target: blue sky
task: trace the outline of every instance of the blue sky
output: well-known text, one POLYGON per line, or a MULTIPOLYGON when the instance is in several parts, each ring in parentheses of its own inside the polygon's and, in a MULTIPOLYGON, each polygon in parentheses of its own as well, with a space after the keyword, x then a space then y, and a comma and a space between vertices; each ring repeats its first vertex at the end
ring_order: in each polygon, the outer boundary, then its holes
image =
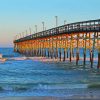
POLYGON ((80 21, 94 19, 99 19, 100 17, 100 0, 0 0, 0 47, 14 46, 13 45, 13 39, 15 35, 19 33, 24 32, 30 28, 28 27, 31 27, 33 32, 35 31, 34 26, 34 25, 38 25, 38 31, 41 31, 42 29, 42 21, 46 22, 45 23, 46 29, 51 28, 55 26, 55 16, 57 15, 59 20, 58 23, 60 25, 62 25, 64 22, 65 19, 67 22, 68 23, 80 21))

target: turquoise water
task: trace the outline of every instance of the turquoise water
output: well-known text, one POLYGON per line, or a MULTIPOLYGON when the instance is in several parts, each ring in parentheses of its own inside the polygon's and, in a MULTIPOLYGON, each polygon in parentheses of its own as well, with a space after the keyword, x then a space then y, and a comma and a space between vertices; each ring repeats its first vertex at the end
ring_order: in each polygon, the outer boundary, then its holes
POLYGON ((2 48, 1 50, 0 48, 0 53, 2 53, 4 58, 5 57, 9 59, 4 63, 0 63, 0 96, 68 96, 80 94, 89 93, 92 91, 92 93, 98 93, 100 92, 99 89, 89 89, 87 88, 89 84, 96 83, 100 83, 100 75, 99 71, 92 69, 89 68, 91 67, 87 65, 87 68, 83 68, 82 66, 77 66, 73 63, 65 62, 44 62, 29 60, 18 61, 14 60, 10 60, 9 58, 16 57, 21 57, 21 55, 13 52, 13 48, 2 48))

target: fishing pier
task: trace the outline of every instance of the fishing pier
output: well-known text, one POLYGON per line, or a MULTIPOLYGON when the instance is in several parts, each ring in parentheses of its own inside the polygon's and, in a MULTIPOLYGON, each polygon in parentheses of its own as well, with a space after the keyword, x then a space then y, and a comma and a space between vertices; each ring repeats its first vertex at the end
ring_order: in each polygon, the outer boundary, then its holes
POLYGON ((27 36, 19 38, 14 40, 14 51, 22 54, 27 56, 36 57, 46 57, 51 59, 56 58, 54 59, 59 59, 59 61, 66 61, 67 58, 71 63, 74 58, 77 66, 78 65, 81 58, 82 58, 83 62, 83 65, 85 68, 87 59, 89 59, 91 69, 92 67, 93 69, 93 62, 96 55, 97 63, 97 68, 100 68, 100 19, 96 20, 91 20, 80 22, 73 23, 69 24, 64 24, 66 25, 61 26, 46 30, 41 31, 43 32, 38 32, 34 34, 31 34, 27 36), (89 56, 87 58, 87 51, 89 52, 89 56), (80 50, 81 48, 83 52, 80 52, 80 50), (97 53, 94 52, 96 51, 97 53))

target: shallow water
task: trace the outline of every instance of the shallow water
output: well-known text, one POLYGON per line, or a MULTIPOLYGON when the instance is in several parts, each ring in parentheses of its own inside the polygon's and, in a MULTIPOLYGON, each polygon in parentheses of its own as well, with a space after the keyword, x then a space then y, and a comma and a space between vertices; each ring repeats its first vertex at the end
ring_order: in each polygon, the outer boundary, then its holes
MULTIPOLYGON (((90 93, 91 91, 95 93, 99 91, 99 89, 87 89, 88 85, 93 83, 100 83, 100 74, 97 70, 91 69, 90 68, 88 65, 87 68, 83 68, 82 66, 77 66, 68 62, 45 62, 29 60, 18 61, 14 60, 8 60, 4 63, 0 63, 0 96, 68 96, 87 93, 90 93)), ((0 53, 4 54, 3 55, 3 57, 11 58, 12 57, 21 57, 21 55, 13 52, 13 48, 2 48, 1 50, 0 48, 0 53)))

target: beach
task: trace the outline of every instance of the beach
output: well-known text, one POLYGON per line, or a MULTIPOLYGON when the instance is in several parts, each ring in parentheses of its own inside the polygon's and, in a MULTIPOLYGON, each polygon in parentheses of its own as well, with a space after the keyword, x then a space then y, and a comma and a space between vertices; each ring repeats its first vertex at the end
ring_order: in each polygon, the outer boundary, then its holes
POLYGON ((0 0, 0 14, 1 14, 0 18, 1 22, 0 31, 0 100, 100 100, 100 0, 0 0))
MULTIPOLYGON (((99 71, 95 69, 96 67, 93 69, 90 68, 90 63, 88 58, 85 69, 82 64, 83 63, 83 59, 79 58, 81 59, 79 62, 79 66, 76 66, 75 63, 75 59, 73 58, 71 64, 67 58, 65 62, 61 61, 60 63, 59 59, 49 59, 45 57, 26 57, 17 53, 15 53, 13 52, 13 48, 3 48, 5 49, 0 49, 1 54, 2 52, 3 58, 4 58, 8 59, 3 63, 0 63, 0 100, 57 100, 76 99, 95 99, 99 98, 100 88, 100 71, 99 71)), ((95 65, 97 64, 95 63, 94 63, 95 65)))
POLYGON ((65 97, 35 97, 37 96, 33 97, 6 97, 0 98, 0 100, 80 100, 78 99, 83 100, 100 100, 100 96, 90 96, 92 95, 88 96, 84 95, 85 96, 79 96, 65 97))

